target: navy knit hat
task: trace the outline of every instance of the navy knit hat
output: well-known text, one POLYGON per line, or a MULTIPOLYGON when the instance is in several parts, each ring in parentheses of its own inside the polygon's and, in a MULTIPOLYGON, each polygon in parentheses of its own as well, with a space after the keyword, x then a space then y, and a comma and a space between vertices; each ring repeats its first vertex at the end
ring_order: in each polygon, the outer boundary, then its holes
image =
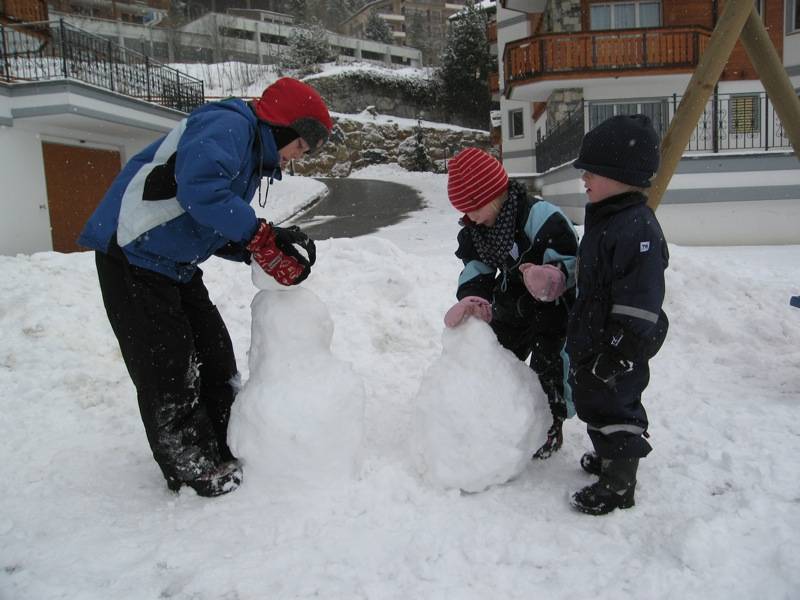
POLYGON ((619 115, 609 118, 590 131, 584 136, 579 155, 573 166, 579 169, 637 187, 649 187, 651 179, 658 169, 659 163, 659 138, 651 123, 650 117, 638 113, 637 115, 619 115))

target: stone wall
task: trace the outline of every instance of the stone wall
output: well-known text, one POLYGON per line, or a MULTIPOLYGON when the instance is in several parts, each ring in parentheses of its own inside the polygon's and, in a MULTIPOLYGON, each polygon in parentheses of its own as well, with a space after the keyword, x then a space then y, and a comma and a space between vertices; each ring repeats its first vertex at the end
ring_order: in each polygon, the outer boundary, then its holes
POLYGON ((543 26, 544 32, 552 33, 565 32, 574 32, 581 31, 581 0, 550 0, 547 4, 545 11, 543 26))
POLYGON ((357 114, 372 106, 380 114, 416 119, 421 117, 426 120, 462 126, 469 125, 458 116, 450 113, 443 109, 436 81, 415 76, 408 77, 390 72, 382 73, 376 70, 352 70, 329 76, 306 77, 305 81, 317 89, 326 102, 331 111, 348 114, 357 114))
POLYGON ((551 131, 554 127, 566 119, 572 113, 581 108, 583 99, 583 88, 569 88, 567 89, 557 89, 552 92, 547 101, 547 132, 551 131))
MULTIPOLYGON (((416 125, 389 122, 385 117, 373 122, 341 117, 334 120, 342 138, 338 143, 332 141, 325 145, 320 153, 294 163, 295 172, 300 175, 346 177, 353 170, 375 164, 394 163, 410 169, 410 156, 400 145, 416 133, 416 125)), ((492 152, 489 132, 470 129, 444 129, 423 126, 424 143, 437 172, 444 172, 446 160, 465 147, 476 146, 492 152)))

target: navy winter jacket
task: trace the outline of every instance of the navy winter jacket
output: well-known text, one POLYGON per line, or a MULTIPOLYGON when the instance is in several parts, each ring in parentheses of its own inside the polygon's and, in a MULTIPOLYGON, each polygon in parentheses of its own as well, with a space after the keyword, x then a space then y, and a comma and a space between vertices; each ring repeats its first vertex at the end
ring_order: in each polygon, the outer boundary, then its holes
POLYGON ((566 348, 574 369, 586 364, 599 353, 614 352, 623 358, 636 362, 651 358, 663 343, 668 327, 667 318, 662 309, 665 293, 664 272, 668 265, 668 249, 663 233, 654 213, 646 204, 646 197, 638 192, 627 192, 587 206, 583 235, 578 252, 577 297, 570 314, 566 348))
POLYGON ((190 281, 196 266, 228 244, 243 245, 254 235, 258 222, 250 202, 263 175, 280 179, 279 156, 270 127, 258 119, 248 104, 241 100, 233 99, 204 105, 195 110, 169 133, 131 158, 120 173, 87 223, 78 240, 81 245, 106 253, 114 240, 121 247, 130 263, 168 276, 182 282, 190 281))

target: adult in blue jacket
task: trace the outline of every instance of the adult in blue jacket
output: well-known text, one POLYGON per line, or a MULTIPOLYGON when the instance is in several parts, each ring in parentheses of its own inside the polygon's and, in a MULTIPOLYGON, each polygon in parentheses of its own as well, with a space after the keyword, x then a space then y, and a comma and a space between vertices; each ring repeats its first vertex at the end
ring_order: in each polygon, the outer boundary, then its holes
POLYGON ((198 265, 213 255, 246 262, 254 260, 282 285, 296 285, 307 277, 315 258, 314 243, 297 228, 282 229, 257 218, 250 203, 263 177, 280 179, 283 165, 321 147, 333 127, 327 108, 315 89, 295 79, 282 78, 266 88, 260 99, 247 103, 236 98, 200 106, 165 136, 135 155, 123 168, 81 233, 78 243, 96 251, 96 265, 105 308, 131 378, 136 388, 140 412, 152 453, 172 491, 188 484, 202 496, 216 496, 238 488, 243 472, 227 446, 227 429, 237 371, 231 340, 220 314, 209 298, 198 265))

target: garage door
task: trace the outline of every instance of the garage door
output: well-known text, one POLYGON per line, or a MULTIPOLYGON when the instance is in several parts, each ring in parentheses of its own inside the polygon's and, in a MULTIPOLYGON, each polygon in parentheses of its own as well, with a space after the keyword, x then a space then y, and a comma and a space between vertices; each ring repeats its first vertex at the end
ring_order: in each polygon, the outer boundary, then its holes
POLYGON ((114 151, 44 142, 42 142, 48 203, 50 217, 53 249, 60 252, 70 252, 82 250, 75 242, 86 221, 98 204, 121 168, 120 152, 114 151))

